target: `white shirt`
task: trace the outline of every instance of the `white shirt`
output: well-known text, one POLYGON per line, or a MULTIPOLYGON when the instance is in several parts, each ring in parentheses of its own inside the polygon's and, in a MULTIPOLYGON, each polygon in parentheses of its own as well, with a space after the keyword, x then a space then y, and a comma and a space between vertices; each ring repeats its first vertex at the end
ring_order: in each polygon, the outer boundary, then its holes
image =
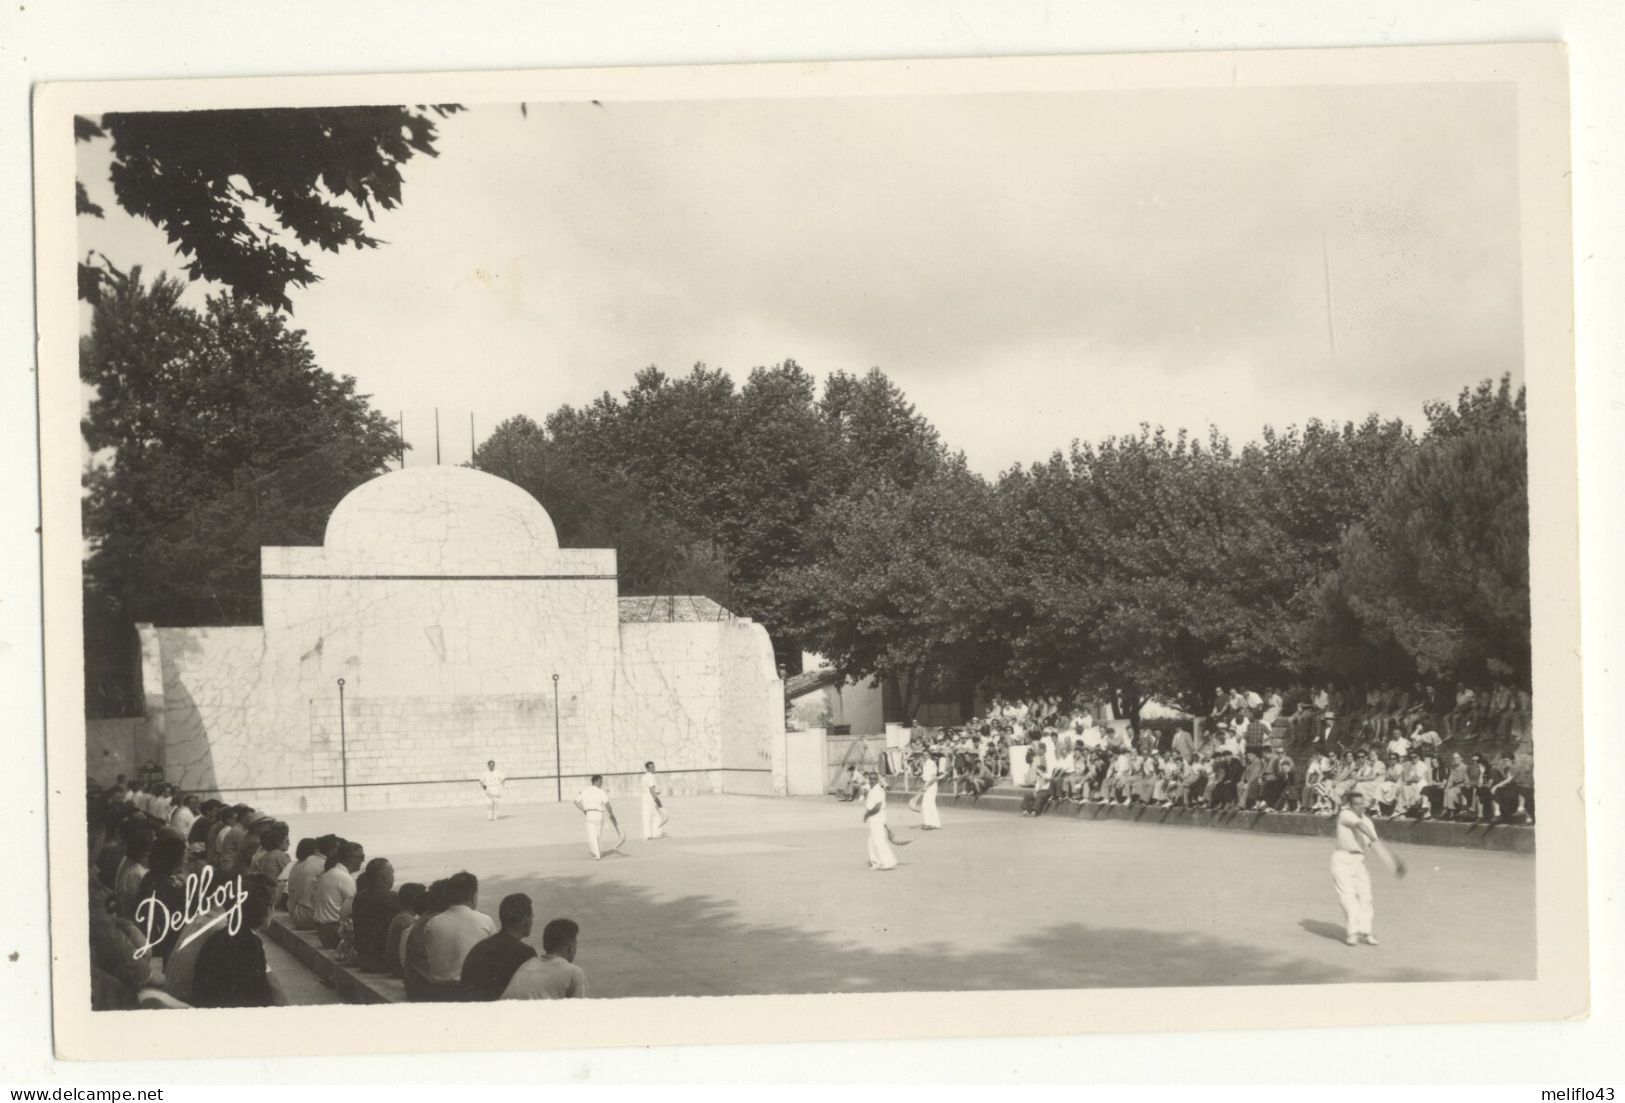
POLYGON ((1408 754, 1410 747, 1409 741, 1402 736, 1392 739, 1387 745, 1387 748, 1390 753, 1402 756, 1408 754))
POLYGON ((314 909, 314 894, 317 881, 324 869, 325 860, 320 853, 313 853, 288 868, 288 907, 291 914, 301 910, 308 916, 314 909))
POLYGON ((604 790, 597 786, 590 785, 579 792, 577 799, 586 811, 603 811, 608 801, 608 797, 604 790))
POLYGON ((357 890, 353 875, 343 864, 335 864, 317 879, 314 894, 314 920, 318 923, 338 923, 344 918, 357 890))
POLYGON ((171 817, 170 824, 173 828, 184 836, 189 835, 191 828, 195 822, 197 817, 186 805, 178 805, 174 810, 171 817))
POLYGON ((922 781, 925 787, 929 788, 937 783, 940 773, 935 760, 927 755, 922 768, 922 781))
POLYGON ((463 904, 456 904, 446 909, 429 920, 425 930, 430 979, 442 983, 454 983, 460 979, 463 965, 469 950, 479 942, 497 932, 499 925, 494 919, 463 904))
POLYGON ((886 823, 886 791, 884 786, 877 783, 869 788, 866 794, 865 801, 867 811, 873 811, 874 815, 870 817, 871 822, 875 822, 883 825, 886 823))
POLYGON ((646 770, 642 777, 643 798, 652 803, 658 795, 658 778, 654 772, 646 770))
POLYGON ((479 780, 487 795, 495 797, 501 795, 502 787, 506 779, 504 773, 499 769, 491 769, 482 774, 479 780))
POLYGON ((545 999, 584 998, 588 995, 585 973, 574 964, 554 955, 546 954, 527 960, 517 969, 500 999, 545 999))
POLYGON ((1336 830, 1337 845, 1340 850, 1363 854, 1367 844, 1367 838, 1375 838, 1375 827, 1368 816, 1356 814, 1352 809, 1345 808, 1338 814, 1336 830), (1368 837, 1360 832, 1361 827, 1370 833, 1368 837))

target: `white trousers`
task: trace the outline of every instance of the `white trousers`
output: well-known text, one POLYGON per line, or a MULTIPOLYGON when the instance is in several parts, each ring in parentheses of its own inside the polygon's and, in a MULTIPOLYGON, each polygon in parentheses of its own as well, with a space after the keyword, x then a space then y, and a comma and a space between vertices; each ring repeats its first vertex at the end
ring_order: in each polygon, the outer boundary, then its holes
POLYGON ((1347 935, 1354 936, 1372 934, 1374 907, 1369 873, 1364 856, 1339 849, 1333 852, 1331 869, 1334 888, 1345 914, 1347 935))
POLYGON ((500 794, 487 793, 486 797, 488 805, 488 819, 495 820, 498 818, 498 806, 501 798, 500 794))
POLYGON ((886 826, 878 816, 868 819, 868 854, 870 865, 885 869, 895 868, 897 860, 889 842, 886 831, 886 826))
POLYGON ((934 781, 924 789, 921 807, 924 827, 941 827, 941 822, 937 804, 938 790, 938 783, 934 781))
POLYGON ((593 857, 597 858, 601 857, 600 842, 603 820, 603 812, 598 810, 589 810, 585 814, 587 841, 593 857))
POLYGON ((642 813, 643 835, 644 839, 651 839, 663 837, 664 833, 659 824, 659 811, 653 798, 645 794, 642 799, 642 813))

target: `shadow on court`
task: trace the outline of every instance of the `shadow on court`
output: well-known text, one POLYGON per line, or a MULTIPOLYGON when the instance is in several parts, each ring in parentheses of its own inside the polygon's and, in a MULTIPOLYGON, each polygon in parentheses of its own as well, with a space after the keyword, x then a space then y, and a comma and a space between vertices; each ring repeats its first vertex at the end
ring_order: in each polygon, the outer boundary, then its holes
MULTIPOLYGON (((1446 974, 1398 967, 1388 971, 1341 967, 1287 953, 1269 954, 1241 942, 1210 936, 1064 923, 1017 934, 1001 951, 968 953, 942 941, 907 942, 901 932, 888 932, 875 944, 855 945, 844 939, 783 925, 765 926, 740 922, 731 901, 703 895, 661 898, 637 886, 587 877, 564 877, 542 880, 493 877, 481 883, 481 908, 492 912, 504 894, 530 892, 537 909, 535 944, 547 919, 568 915, 583 926, 578 961, 587 971, 593 996, 643 996, 897 991, 1302 984, 1381 980, 1412 981, 1452 979, 1446 974)), ((1323 935, 1333 925, 1305 920, 1304 928, 1323 935)))

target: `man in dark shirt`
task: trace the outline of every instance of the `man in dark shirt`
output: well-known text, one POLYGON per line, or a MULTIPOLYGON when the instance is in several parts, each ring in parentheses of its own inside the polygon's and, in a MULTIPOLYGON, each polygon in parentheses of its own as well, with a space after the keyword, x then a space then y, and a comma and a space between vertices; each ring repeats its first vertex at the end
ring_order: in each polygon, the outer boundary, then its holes
POLYGON ((533 910, 530 898, 524 894, 512 894, 503 899, 499 908, 500 931, 472 946, 465 958, 461 978, 464 998, 481 1001, 494 1001, 500 999, 516 970, 526 961, 536 957, 536 950, 523 941, 532 932, 533 910))
POLYGON ((240 927, 234 934, 224 924, 206 939, 196 963, 191 992, 193 1005, 201 1007, 259 1007, 286 1004, 286 999, 275 977, 269 972, 263 946, 258 933, 265 925, 270 915, 275 887, 268 879, 258 875, 243 876, 244 895, 240 927))
POLYGON ((353 939, 359 967, 365 971, 382 973, 391 971, 384 952, 389 925, 400 910, 397 896, 394 890, 394 872, 389 860, 375 857, 368 863, 352 903, 353 939))

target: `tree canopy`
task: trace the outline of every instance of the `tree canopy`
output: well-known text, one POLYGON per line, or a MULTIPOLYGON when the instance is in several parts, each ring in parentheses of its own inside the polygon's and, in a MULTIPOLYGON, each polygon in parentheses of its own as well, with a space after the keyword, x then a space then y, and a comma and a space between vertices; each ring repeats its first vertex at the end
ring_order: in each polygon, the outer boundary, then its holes
MULTIPOLYGON (((305 287, 319 278, 308 258, 284 242, 289 234, 298 244, 335 252, 344 247, 371 248, 381 244, 366 228, 378 209, 391 210, 402 201, 404 178, 400 167, 417 155, 436 156, 437 120, 462 109, 458 105, 250 109, 115 113, 74 120, 77 141, 111 139, 111 179, 116 200, 124 210, 161 228, 188 262, 183 267, 192 279, 207 279, 267 306, 292 312, 288 286, 305 287)), ((80 263, 79 296, 93 301, 106 284, 106 267, 80 263)), ((103 210, 90 200, 83 181, 76 181, 77 213, 101 218, 103 210)))
POLYGON ((200 312, 180 303, 183 284, 163 275, 148 283, 136 268, 127 274, 112 269, 80 348, 80 380, 94 391, 81 431, 93 454, 82 505, 88 553, 84 571, 87 622, 100 626, 94 638, 107 641, 114 685, 121 682, 130 624, 146 620, 167 625, 255 623, 259 618, 259 547, 320 543, 328 515, 345 493, 383 470, 404 448, 391 423, 356 393, 354 380, 320 370, 302 332, 289 329, 281 316, 245 300, 213 295, 200 312))
POLYGON ((1081 443, 991 482, 968 470, 884 372, 830 376, 821 393, 807 371, 792 361, 753 371, 743 387, 703 364, 679 379, 645 368, 627 392, 499 431, 475 462, 505 475, 501 456, 519 430, 538 459, 516 479, 567 517, 560 530, 621 546, 628 592, 669 592, 679 584, 765 622, 789 666, 802 647, 822 653, 850 676, 883 678, 910 711, 928 694, 964 695, 966 685, 1053 701, 1114 700, 1133 717, 1152 696, 1197 705, 1219 685, 1400 682, 1420 677, 1528 677, 1527 479, 1521 392, 1486 382, 1450 403, 1429 403, 1421 435, 1399 419, 1270 428, 1238 450, 1216 431, 1203 441, 1147 425, 1136 434, 1081 443))

